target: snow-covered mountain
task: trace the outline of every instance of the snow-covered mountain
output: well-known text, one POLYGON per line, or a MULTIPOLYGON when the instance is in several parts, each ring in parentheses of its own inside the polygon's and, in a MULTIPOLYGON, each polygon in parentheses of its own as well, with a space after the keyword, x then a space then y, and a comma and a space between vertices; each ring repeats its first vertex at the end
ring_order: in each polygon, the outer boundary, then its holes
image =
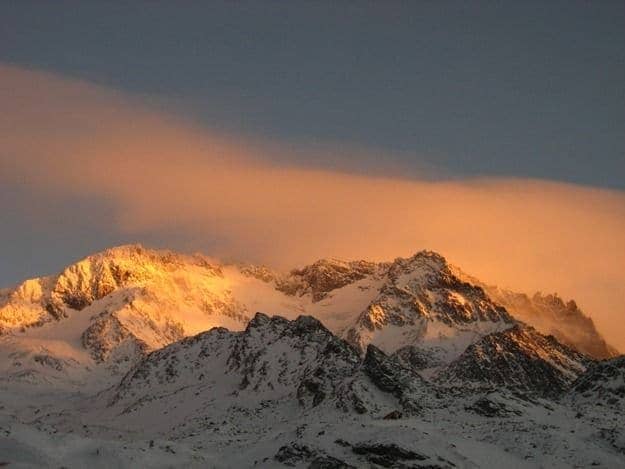
POLYGON ((592 365, 593 361, 587 357, 561 344, 552 336, 545 336, 528 326, 518 324, 509 329, 487 335, 475 343, 468 346, 466 350, 437 376, 437 381, 447 385, 468 386, 483 386, 496 389, 503 387, 525 392, 531 392, 546 396, 558 396, 565 390, 592 365))
POLYGON ((112 373, 124 373, 137 360, 149 352, 217 325, 241 330, 249 319, 244 308, 232 296, 221 268, 200 256, 187 256, 147 250, 139 246, 123 246, 90 256, 68 267, 58 275, 26 281, 13 290, 6 290, 0 300, 0 326, 4 335, 0 348, 7 358, 0 362, 8 378, 65 382, 69 378, 83 385, 92 379, 84 377, 92 370, 103 368, 112 373))
POLYGON ((334 335, 317 320, 309 316, 301 316, 292 321, 276 316, 270 317, 258 312, 243 332, 232 332, 222 328, 216 328, 151 353, 127 374, 117 386, 108 391, 106 413, 112 414, 129 428, 139 428, 162 408, 177 409, 171 418, 159 421, 167 426, 162 431, 183 431, 193 422, 226 418, 230 423, 237 418, 251 430, 264 431, 262 427, 277 426, 285 415, 344 412, 383 416, 396 409, 408 414, 417 413, 427 399, 434 399, 427 383, 418 375, 410 372, 373 346, 368 349, 364 361, 354 348, 334 335))
POLYGON ((126 245, 87 257, 54 276, 29 280, 14 288, 0 291, 0 385, 4 398, 0 418, 9 440, 0 443, 0 459, 34 465, 119 466, 277 467, 491 467, 623 465, 621 422, 613 417, 623 413, 623 358, 595 361, 615 354, 576 305, 553 296, 528 296, 488 286, 449 265, 441 255, 426 251, 385 263, 325 259, 284 274, 262 266, 225 264, 201 255, 190 256, 126 245))
POLYGON ((364 311, 358 315, 356 321, 343 332, 343 336, 351 343, 363 350, 370 342, 390 353, 404 346, 418 344, 422 348, 440 356, 441 361, 449 361, 461 353, 468 345, 486 334, 511 327, 514 321, 504 308, 491 301, 481 288, 462 281, 453 274, 443 257, 435 253, 423 251, 408 259, 397 259, 385 269, 382 283, 375 296, 364 311))

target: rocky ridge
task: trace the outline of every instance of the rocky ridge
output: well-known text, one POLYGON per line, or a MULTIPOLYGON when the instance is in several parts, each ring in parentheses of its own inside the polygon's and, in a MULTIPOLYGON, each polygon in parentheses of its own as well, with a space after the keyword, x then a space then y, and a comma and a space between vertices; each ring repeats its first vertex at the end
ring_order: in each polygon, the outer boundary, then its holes
POLYGON ((487 335, 467 348, 462 355, 445 368, 436 378, 436 382, 449 386, 465 386, 470 385, 498 389, 505 388, 552 397, 560 396, 575 380, 586 372, 593 360, 561 344, 552 336, 544 336, 531 327, 518 324, 507 330, 487 335))
POLYGON ((617 350, 606 342, 596 328, 592 319, 583 312, 574 300, 565 301, 556 294, 544 294, 538 291, 532 295, 517 292, 484 283, 477 279, 466 274, 454 266, 454 270, 458 276, 475 285, 481 286, 492 300, 505 307, 507 311, 517 319, 531 325, 544 334, 555 336, 559 341, 597 359, 613 358, 619 354, 617 350))
MULTIPOLYGON (((276 316, 270 317, 257 312, 244 331, 234 333, 219 327, 150 353, 132 369, 115 388, 109 398, 109 407, 128 413, 163 405, 163 401, 182 392, 203 396, 221 403, 230 401, 245 402, 247 407, 277 407, 298 408, 300 413, 323 405, 333 411, 377 414, 384 414, 398 408, 408 415, 417 412, 422 408, 418 401, 433 400, 427 383, 417 374, 412 373, 392 358, 370 345, 364 360, 353 347, 330 332, 317 320, 309 316, 301 316, 292 321, 276 316), (389 393, 388 398, 378 399, 379 393, 389 393)), ((198 409, 194 408, 188 418, 198 418, 198 409)), ((203 399, 195 399, 199 406, 203 399)))

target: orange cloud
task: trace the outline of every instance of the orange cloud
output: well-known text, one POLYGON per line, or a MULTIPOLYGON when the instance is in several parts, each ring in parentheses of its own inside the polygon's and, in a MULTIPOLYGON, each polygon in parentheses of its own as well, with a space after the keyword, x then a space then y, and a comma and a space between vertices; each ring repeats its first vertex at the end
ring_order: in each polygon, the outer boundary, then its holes
POLYGON ((565 297, 574 297, 591 315, 610 343, 625 349, 625 193, 544 181, 509 179, 487 179, 439 182, 356 175, 273 164, 275 152, 287 152, 286 147, 214 134, 191 123, 156 111, 130 97, 86 83, 8 66, 0 66, 0 102, 4 103, 0 119, 0 183, 20 181, 40 194, 60 194, 76 198, 91 197, 114 204, 116 227, 132 234, 148 231, 188 233, 198 238, 198 249, 212 241, 219 256, 289 266, 328 256, 388 259, 426 248, 441 252, 465 270, 489 282, 525 291, 556 291, 565 297))

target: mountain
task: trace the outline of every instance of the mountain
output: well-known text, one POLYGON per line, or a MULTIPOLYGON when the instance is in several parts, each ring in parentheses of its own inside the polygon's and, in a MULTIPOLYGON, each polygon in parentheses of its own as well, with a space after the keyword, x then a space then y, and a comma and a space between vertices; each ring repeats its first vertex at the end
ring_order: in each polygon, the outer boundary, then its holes
POLYGON ((591 359, 561 344, 552 336, 545 336, 530 327, 519 324, 505 331, 489 334, 467 348, 459 358, 455 360, 436 377, 440 384, 463 386, 472 385, 493 388, 506 388, 548 396, 558 396, 568 388, 572 382, 582 375, 593 362, 591 359))
MULTIPOLYGON (((410 349, 411 363, 420 355, 420 369, 424 375, 432 375, 459 356, 468 346, 490 333, 503 331, 513 326, 516 319, 498 302, 505 296, 507 304, 526 304, 510 298, 528 298, 485 287, 476 280, 462 274, 437 253, 422 251, 409 258, 386 263, 325 259, 283 275, 262 266, 244 265, 226 265, 201 255, 188 256, 166 251, 153 251, 137 245, 113 248, 86 258, 69 266, 57 275, 29 280, 0 294, 0 335, 4 335, 0 349, 0 365, 9 379, 85 385, 94 378, 87 378, 96 369, 105 381, 110 374, 122 374, 149 352, 213 327, 224 327, 234 331, 242 330, 255 312, 262 311, 292 319, 304 313, 320 319, 332 332, 345 339, 363 353, 370 342, 390 355, 402 349, 404 362, 410 349)), ((588 319, 577 309, 572 313, 575 321, 555 321, 554 314, 562 308, 540 309, 534 307, 533 314, 520 316, 531 325, 557 324, 549 330, 567 345, 600 358, 613 353, 588 319), (581 334, 571 334, 571 323, 580 325, 581 334)))
POLYGON ((614 353, 577 306, 553 296, 529 296, 489 287, 448 264, 441 255, 428 251, 382 263, 325 259, 283 274, 259 265, 222 263, 204 256, 151 250, 138 246, 122 246, 89 256, 52 276, 33 279, 0 292, 0 422, 5 438, 0 441, 0 461, 27 467, 173 467, 518 467, 623 466, 625 438, 620 421, 623 410, 623 357, 597 361, 614 353))
POLYGON ((66 268, 59 275, 26 281, 13 290, 5 291, 0 301, 0 329, 5 336, 0 352, 6 352, 7 359, 2 361, 8 378, 65 382, 70 378, 82 384, 91 379, 83 376, 90 370, 103 368, 112 373, 123 373, 146 353, 215 326, 223 326, 236 329, 243 328, 249 319, 246 309, 234 299, 228 287, 228 282, 220 266, 201 256, 185 256, 167 252, 150 251, 139 246, 121 246, 90 256, 66 268))
POLYGON ((372 343, 391 353, 399 348, 417 343, 423 348, 429 350, 447 360, 463 351, 467 345, 486 333, 511 327, 514 321, 504 308, 491 301, 482 289, 462 281, 453 274, 443 257, 435 253, 423 251, 408 259, 397 259, 386 268, 377 294, 352 325, 341 334, 350 342, 362 349, 372 343))
MULTIPOLYGON (((68 318, 88 308, 98 306, 98 310, 118 319, 126 328, 131 329, 131 318, 136 321, 141 314, 155 320, 159 314, 150 309, 156 304, 164 316, 151 325, 155 327, 153 340, 159 341, 161 334, 182 335, 173 331, 176 322, 183 319, 190 333, 193 329, 202 330, 206 324, 205 318, 214 315, 220 316, 212 321, 216 324, 246 322, 249 318, 239 315, 240 309, 229 293, 221 267, 202 256, 185 256, 165 251, 161 252, 144 249, 140 246, 121 246, 90 256, 64 269, 59 275, 28 280, 12 290, 5 291, 0 301, 0 324, 4 333, 40 326, 68 318), (199 326, 193 322, 199 319, 203 323, 199 326)), ((143 332, 140 327, 136 332, 143 332)))
POLYGON ((216 328, 151 353, 134 367, 109 394, 107 411, 122 418, 129 429, 135 424, 140 427, 150 415, 158 414, 160 408, 176 409, 175 415, 164 421, 169 430, 187 427, 193 422, 226 418, 231 422, 238 417, 246 426, 276 425, 285 415, 310 412, 329 412, 366 413, 382 416, 398 408, 407 413, 419 412, 420 403, 429 399, 429 386, 419 375, 413 374, 372 346, 363 359, 354 348, 334 335, 316 319, 309 316, 301 316, 292 321, 278 316, 269 317, 258 312, 242 332, 232 332, 222 328, 216 328))

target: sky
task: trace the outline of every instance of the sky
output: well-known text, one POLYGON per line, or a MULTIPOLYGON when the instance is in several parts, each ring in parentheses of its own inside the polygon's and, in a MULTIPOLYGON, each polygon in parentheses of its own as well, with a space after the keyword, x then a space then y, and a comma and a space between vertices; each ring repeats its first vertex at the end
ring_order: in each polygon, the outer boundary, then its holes
POLYGON ((21 2, 0 4, 0 285, 9 285, 29 277, 55 272, 75 259, 112 245, 135 242, 287 267, 329 256, 387 259, 433 248, 484 280, 527 291, 542 290, 576 298, 610 341, 624 350, 625 319, 625 141, 625 4, 621 2, 233 2, 21 2))

